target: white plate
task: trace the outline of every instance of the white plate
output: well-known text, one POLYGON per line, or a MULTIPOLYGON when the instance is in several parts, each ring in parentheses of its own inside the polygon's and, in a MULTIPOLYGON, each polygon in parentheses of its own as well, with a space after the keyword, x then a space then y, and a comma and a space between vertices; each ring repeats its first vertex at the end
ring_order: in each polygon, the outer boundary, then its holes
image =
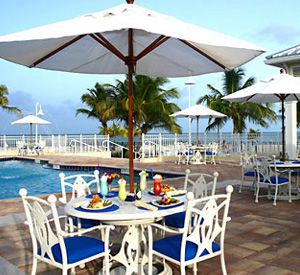
POLYGON ((163 208, 173 207, 183 203, 182 201, 178 200, 178 202, 166 205, 161 204, 161 206, 158 202, 157 204, 157 200, 153 200, 155 201, 152 201, 152 204, 158 207, 163 208))
POLYGON ((86 201, 85 203, 81 205, 82 210, 83 209, 90 210, 103 210, 113 206, 113 203, 110 201, 111 204, 108 205, 101 208, 90 208, 88 207, 90 203, 90 201, 86 201))

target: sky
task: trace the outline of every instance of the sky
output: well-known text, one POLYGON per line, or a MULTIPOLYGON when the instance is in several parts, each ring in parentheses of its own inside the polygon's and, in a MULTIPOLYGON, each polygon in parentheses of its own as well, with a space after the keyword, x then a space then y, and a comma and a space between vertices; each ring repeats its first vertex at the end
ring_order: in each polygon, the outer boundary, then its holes
MULTIPOLYGON (((254 76, 257 81, 279 73, 278 68, 264 64, 265 57, 274 53, 299 44, 300 30, 299 20, 300 12, 300 1, 292 0, 225 0, 212 0, 208 1, 196 0, 185 1, 179 0, 135 0, 135 4, 175 17, 184 21, 241 39, 266 49, 266 53, 256 58, 243 66, 247 77, 254 76)), ((88 119, 83 116, 75 116, 75 110, 83 106, 80 100, 81 95, 86 92, 88 88, 93 88, 96 82, 114 84, 116 79, 122 79, 123 75, 94 75, 76 74, 43 70, 39 69, 32 69, 0 59, 0 84, 6 85, 9 91, 10 105, 21 108, 24 115, 35 114, 36 104, 40 103, 45 114, 43 118, 51 121, 52 125, 40 127, 40 131, 45 134, 98 133, 98 120, 88 119)), ((33 0, 13 0, 1 2, 1 13, 0 36, 11 33, 79 16, 86 13, 97 12, 124 3, 125 0, 112 0, 108 1, 98 0, 53 0, 49 1, 33 0)), ((206 85, 211 84, 216 88, 221 89, 222 72, 194 77, 195 84, 191 89, 191 105, 195 104, 198 98, 204 95, 208 92, 206 85)), ((28 134, 28 127, 9 124, 14 120, 18 119, 17 115, 8 114, 0 110, 0 134, 28 134)), ((181 95, 179 100, 173 101, 182 108, 188 107, 188 89, 185 85, 186 78, 172 78, 166 88, 177 88, 181 95)), ((278 131, 280 127, 279 123, 270 125, 268 129, 263 129, 256 125, 248 124, 248 128, 260 129, 262 131, 278 131)), ((188 132, 188 124, 187 119, 178 119, 178 123, 182 126, 183 132, 188 132)), ((228 123, 221 131, 225 132, 232 132, 232 123, 228 123)), ((205 123, 201 122, 203 132, 205 123)), ((195 130, 195 121, 192 126, 195 130)))

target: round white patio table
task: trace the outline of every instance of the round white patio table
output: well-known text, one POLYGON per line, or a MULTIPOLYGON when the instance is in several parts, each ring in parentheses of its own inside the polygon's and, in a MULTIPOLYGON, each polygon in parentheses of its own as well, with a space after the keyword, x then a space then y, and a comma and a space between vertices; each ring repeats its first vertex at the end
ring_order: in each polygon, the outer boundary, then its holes
MULTIPOLYGON (((121 242, 121 247, 118 253, 110 258, 112 261, 116 261, 122 264, 126 269, 126 274, 130 274, 135 273, 140 274, 144 274, 144 266, 148 261, 149 254, 151 257, 151 252, 149 248, 146 235, 146 230, 148 233, 148 241, 152 243, 152 236, 150 224, 161 219, 166 216, 184 211, 186 207, 186 195, 182 195, 177 197, 182 203, 177 206, 173 206, 165 208, 160 208, 156 211, 152 211, 136 207, 133 202, 120 202, 117 196, 108 198, 111 200, 114 205, 110 208, 102 210, 87 210, 73 207, 88 199, 84 197, 75 199, 66 204, 65 209, 66 213, 71 216, 80 218, 96 220, 105 223, 120 226, 127 226, 127 232, 125 233, 121 242), (148 257, 145 253, 141 253, 142 249, 144 252, 148 250, 148 257), (109 210, 113 208, 114 212, 109 210)), ((149 190, 145 190, 143 194, 142 201, 147 202, 157 201, 159 197, 149 193, 149 190)), ((159 274, 169 274, 173 272, 168 268, 159 274)), ((148 274, 150 274, 152 267, 148 266, 148 274)), ((152 258, 150 258, 149 262, 152 262, 152 258)))

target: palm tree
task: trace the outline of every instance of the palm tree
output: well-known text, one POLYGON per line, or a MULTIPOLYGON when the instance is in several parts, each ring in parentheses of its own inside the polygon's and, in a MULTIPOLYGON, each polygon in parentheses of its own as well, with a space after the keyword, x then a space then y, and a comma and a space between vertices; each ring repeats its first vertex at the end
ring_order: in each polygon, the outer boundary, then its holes
POLYGON ((116 104, 114 99, 115 97, 114 91, 110 89, 107 83, 103 85, 96 83, 94 89, 88 89, 88 92, 82 95, 81 100, 85 104, 90 108, 80 108, 76 110, 76 115, 81 114, 87 115, 88 118, 94 118, 98 120, 103 128, 103 134, 108 134, 107 129, 108 125, 108 121, 109 121, 115 118, 115 108, 116 104))
POLYGON ((0 85, 0 107, 4 110, 13 113, 20 114, 21 112, 21 110, 20 109, 16 107, 8 106, 9 105, 9 101, 7 96, 8 96, 9 93, 7 87, 3 85, 0 85))
MULTIPOLYGON (((174 88, 166 90, 162 87, 169 82, 166 78, 159 77, 153 78, 141 75, 137 75, 134 80, 133 85, 133 123, 134 131, 139 133, 140 135, 148 133, 151 130, 155 128, 159 128, 176 133, 181 133, 181 127, 176 123, 174 118, 169 115, 181 109, 175 104, 168 100, 179 98, 179 92, 174 88)), ((128 80, 127 78, 123 81, 117 80, 117 84, 114 86, 110 86, 114 89, 117 96, 117 101, 120 106, 116 109, 117 117, 127 125, 128 125, 128 80)))
POLYGON ((257 124, 263 127, 268 127, 267 120, 273 121, 277 118, 275 112, 270 108, 271 104, 258 104, 249 102, 239 103, 234 103, 221 99, 225 96, 252 85, 254 82, 254 78, 250 77, 244 83, 243 80, 245 74, 243 69, 239 68, 224 73, 222 88, 222 92, 209 84, 207 86, 211 94, 199 98, 197 104, 205 102, 210 108, 225 114, 227 115, 227 117, 221 118, 210 119, 209 124, 206 129, 207 131, 220 128, 231 118, 233 122, 233 133, 242 133, 246 128, 246 124, 247 120, 252 123, 257 124))

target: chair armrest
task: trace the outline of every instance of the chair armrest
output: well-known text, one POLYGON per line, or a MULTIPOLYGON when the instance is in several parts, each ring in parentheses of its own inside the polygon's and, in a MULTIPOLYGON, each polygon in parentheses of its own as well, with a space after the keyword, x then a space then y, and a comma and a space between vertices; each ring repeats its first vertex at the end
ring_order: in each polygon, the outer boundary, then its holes
POLYGON ((70 232, 61 231, 59 234, 64 237, 73 237, 73 236, 85 234, 92 231, 97 230, 105 229, 108 230, 112 230, 116 227, 112 225, 99 225, 97 226, 91 227, 86 229, 82 229, 79 231, 68 233, 70 232))
POLYGON ((153 224, 152 222, 151 227, 154 227, 162 230, 169 233, 178 234, 178 231, 170 229, 169 227, 164 226, 160 224, 154 223, 153 224))
MULTIPOLYGON (((61 215, 63 216, 58 216, 58 219, 66 218, 65 219, 69 217, 65 215, 61 215)), ((54 221, 54 218, 50 218, 52 219, 49 219, 49 222, 54 221)))

